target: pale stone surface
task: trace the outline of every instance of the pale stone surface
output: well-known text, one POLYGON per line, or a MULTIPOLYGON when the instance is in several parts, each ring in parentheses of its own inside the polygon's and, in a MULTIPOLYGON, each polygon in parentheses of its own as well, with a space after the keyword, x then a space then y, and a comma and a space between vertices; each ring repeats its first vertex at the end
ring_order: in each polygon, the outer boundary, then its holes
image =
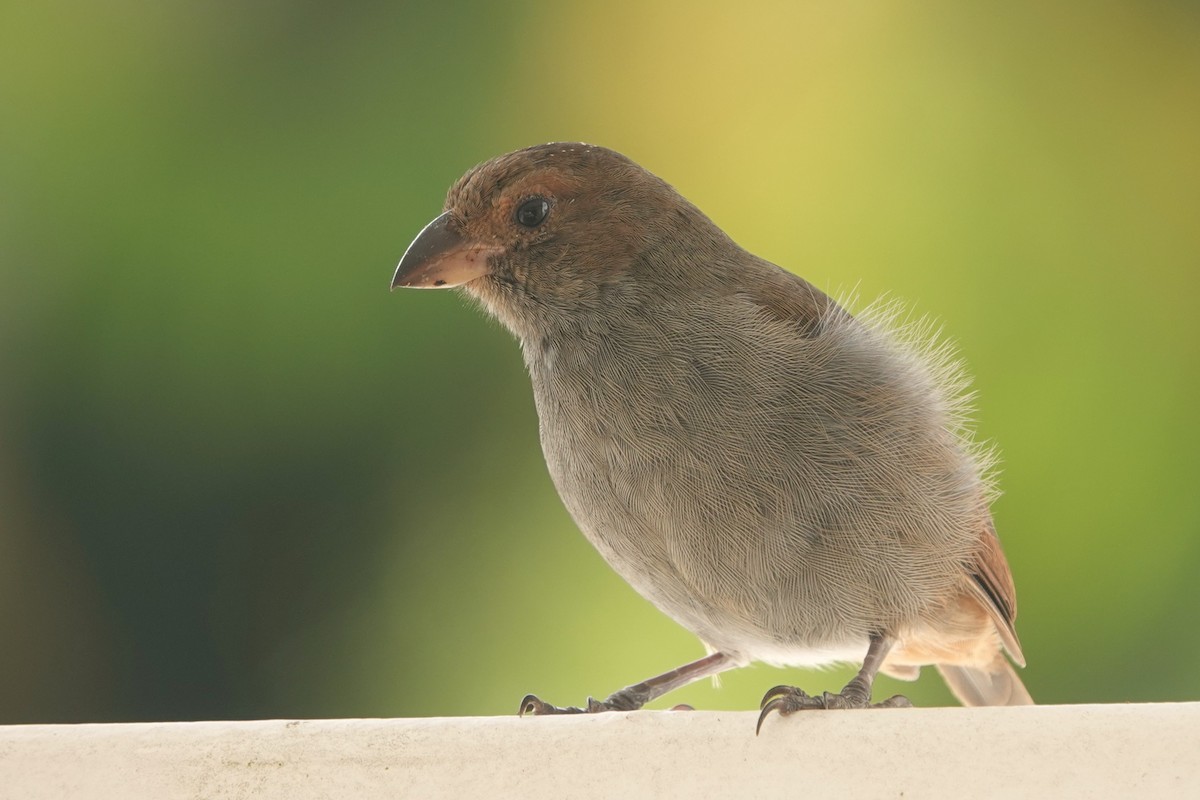
POLYGON ((344 798, 835 797, 839 798, 930 797, 1200 797, 1200 703, 817 712, 767 720, 759 737, 754 736, 755 713, 641 712, 553 718, 461 718, 0 726, 0 798, 73 798, 137 800, 144 798, 344 798))

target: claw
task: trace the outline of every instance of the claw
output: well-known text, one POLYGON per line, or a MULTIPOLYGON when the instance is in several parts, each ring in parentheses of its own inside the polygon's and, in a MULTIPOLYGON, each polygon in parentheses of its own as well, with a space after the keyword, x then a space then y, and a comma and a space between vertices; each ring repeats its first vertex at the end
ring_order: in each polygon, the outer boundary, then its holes
POLYGON ((776 711, 782 716, 786 716, 806 706, 805 700, 811 703, 821 702, 816 698, 810 697, 802 690, 796 687, 784 685, 778 685, 767 691, 760 704, 761 711, 756 726, 756 736, 758 735, 764 721, 771 712, 776 711))
POLYGON ((777 712, 783 717, 799 711, 830 709, 880 708, 899 708, 912 707, 911 702, 902 695, 896 695, 878 703, 872 704, 857 694, 847 691, 837 694, 826 692, 819 696, 810 696, 797 687, 783 685, 772 688, 765 694, 761 703, 761 710, 756 727, 756 736, 760 730, 764 720, 772 712, 777 712))
POLYGON ((584 713, 583 709, 576 707, 559 707, 546 703, 535 695, 529 694, 522 699, 518 713, 519 718, 528 713, 537 716, 545 715, 572 714, 584 713))
POLYGON ((788 685, 777 685, 767 691, 760 702, 760 709, 765 708, 770 700, 786 696, 794 696, 798 695, 807 697, 806 693, 796 687, 788 685))
POLYGON ((518 712, 518 716, 522 717, 527 713, 531 713, 537 715, 540 707, 545 705, 541 700, 534 695, 528 694, 522 700, 518 712))
POLYGON ((780 704, 780 699, 776 698, 762 708, 756 724, 756 728, 755 732, 756 736, 760 733, 762 725, 765 719, 772 711, 777 709, 780 704))

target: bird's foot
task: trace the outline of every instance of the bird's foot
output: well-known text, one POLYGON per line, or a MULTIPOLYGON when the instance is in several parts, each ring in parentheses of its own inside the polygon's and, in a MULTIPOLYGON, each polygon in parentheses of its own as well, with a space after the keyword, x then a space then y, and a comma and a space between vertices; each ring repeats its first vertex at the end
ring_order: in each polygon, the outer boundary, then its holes
POLYGON ((756 728, 757 733, 766 717, 773 711, 785 716, 799 711, 812 710, 841 709, 886 708, 912 707, 911 701, 901 695, 896 695, 878 703, 871 704, 869 693, 861 690, 852 683, 837 695, 826 692, 819 696, 811 696, 796 687, 783 685, 774 687, 765 694, 760 705, 761 711, 756 728))
POLYGON ((531 694, 524 697, 520 704, 519 715, 532 714, 536 716, 564 714, 597 713, 612 711, 630 711, 640 709, 649 699, 644 693, 632 690, 631 686, 613 694, 603 702, 589 697, 584 708, 574 706, 560 707, 550 704, 531 694))
POLYGON ((593 698, 588 698, 587 707, 583 708, 575 706, 561 707, 547 703, 534 695, 530 694, 525 696, 521 702, 518 714, 520 716, 531 714, 536 716, 547 715, 594 713, 610 710, 601 703, 593 698))

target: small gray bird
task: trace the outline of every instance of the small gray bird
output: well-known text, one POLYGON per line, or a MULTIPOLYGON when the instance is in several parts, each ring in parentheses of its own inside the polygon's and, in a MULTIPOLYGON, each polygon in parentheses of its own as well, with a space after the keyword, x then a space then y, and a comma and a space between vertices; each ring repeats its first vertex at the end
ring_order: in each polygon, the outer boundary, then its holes
MULTIPOLYGON (((841 693, 810 696, 796 687, 774 687, 764 698, 759 722, 772 711, 869 707, 876 673, 914 680, 922 665, 935 664, 957 697, 967 705, 1020 705, 1033 701, 1003 653, 1025 665, 1013 624, 1017 608, 1012 577, 990 518, 986 452, 973 445, 963 426, 962 380, 944 349, 921 348, 891 329, 884 314, 853 316, 806 281, 746 251, 666 183, 615 151, 578 143, 553 143, 512 152, 473 168, 450 189, 443 212, 420 232, 398 264, 392 287, 463 288, 518 337, 533 386, 545 460, 562 500, 589 541, 632 587, 704 642, 710 655, 581 707, 560 708, 528 695, 520 710, 536 714, 635 709, 677 687, 753 661, 802 666, 861 661, 863 667, 841 693)), ((899 694, 874 707, 909 705, 899 694)))

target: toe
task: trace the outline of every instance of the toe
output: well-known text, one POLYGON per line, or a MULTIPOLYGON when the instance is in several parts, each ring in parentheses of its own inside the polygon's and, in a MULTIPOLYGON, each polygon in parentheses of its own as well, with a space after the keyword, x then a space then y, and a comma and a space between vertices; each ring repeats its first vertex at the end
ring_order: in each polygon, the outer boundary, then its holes
POLYGON ((527 713, 536 716, 583 713, 583 709, 576 707, 558 707, 543 701, 535 695, 530 694, 525 696, 521 702, 518 715, 523 717, 527 713))
POLYGON ((889 698, 874 705, 875 708, 910 708, 914 706, 907 697, 898 694, 889 698))
POLYGON ((522 717, 526 714, 540 715, 547 713, 547 704, 534 695, 528 694, 522 700, 519 707, 518 716, 522 717))
POLYGON ((797 687, 786 685, 777 685, 766 692, 760 702, 760 709, 766 709, 768 705, 778 699, 788 697, 807 697, 806 693, 797 687))

